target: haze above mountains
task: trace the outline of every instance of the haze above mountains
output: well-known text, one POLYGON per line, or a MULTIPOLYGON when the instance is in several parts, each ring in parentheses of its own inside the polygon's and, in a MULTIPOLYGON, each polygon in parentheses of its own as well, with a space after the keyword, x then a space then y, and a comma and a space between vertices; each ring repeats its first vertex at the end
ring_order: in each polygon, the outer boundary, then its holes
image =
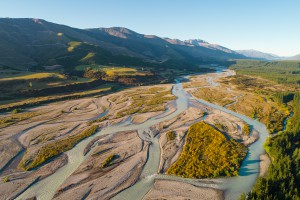
MULTIPOLYGON (((53 23, 38 19, 24 18, 19 19, 7 18, 0 18, 0 66, 22 69, 33 68, 39 69, 43 66, 61 65, 67 68, 71 68, 77 65, 86 64, 138 65, 153 66, 162 66, 177 67, 188 66, 192 67, 200 64, 224 62, 229 59, 240 59, 253 58, 273 60, 284 59, 275 55, 260 52, 252 50, 242 51, 234 51, 222 46, 206 42, 198 39, 194 39, 182 41, 177 39, 163 38, 152 35, 146 35, 140 34, 128 29, 119 27, 107 28, 79 29, 53 23)), ((297 57, 288 59, 300 59, 299 55, 297 57)))
POLYGON ((247 50, 236 50, 236 52, 250 58, 258 59, 271 60, 300 60, 300 54, 290 57, 284 57, 269 53, 266 53, 259 51, 251 49, 247 50))

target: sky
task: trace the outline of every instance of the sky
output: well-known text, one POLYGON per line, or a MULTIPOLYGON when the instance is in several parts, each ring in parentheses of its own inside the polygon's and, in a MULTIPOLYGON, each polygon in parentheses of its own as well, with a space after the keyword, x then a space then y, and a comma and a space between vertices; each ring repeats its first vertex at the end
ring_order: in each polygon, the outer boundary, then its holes
POLYGON ((79 28, 116 27, 125 27, 140 33, 155 35, 163 37, 175 38, 183 40, 190 39, 202 39, 206 41, 224 46, 234 50, 245 49, 252 49, 275 54, 282 56, 292 56, 300 53, 300 0, 25 0, 0 0, 0 17, 21 18, 38 18, 57 23, 79 28))

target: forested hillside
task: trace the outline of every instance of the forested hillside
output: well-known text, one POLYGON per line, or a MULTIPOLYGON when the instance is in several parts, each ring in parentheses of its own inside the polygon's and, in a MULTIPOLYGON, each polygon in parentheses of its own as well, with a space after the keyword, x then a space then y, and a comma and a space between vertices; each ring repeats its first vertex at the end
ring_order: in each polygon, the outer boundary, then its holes
POLYGON ((288 125, 287 131, 284 132, 269 139, 265 145, 266 150, 270 157, 271 157, 272 163, 269 168, 266 177, 262 178, 259 178, 257 182, 252 191, 248 194, 247 198, 243 195, 241 199, 249 199, 253 200, 262 199, 287 199, 296 200, 300 199, 300 131, 300 95, 298 94, 294 96, 293 104, 294 110, 294 116, 289 120, 288 125))
POLYGON ((229 67, 232 69, 236 70, 238 74, 251 75, 259 76, 265 78, 269 79, 281 84, 300 84, 300 61, 274 61, 270 62, 266 61, 248 60, 237 60, 229 67))

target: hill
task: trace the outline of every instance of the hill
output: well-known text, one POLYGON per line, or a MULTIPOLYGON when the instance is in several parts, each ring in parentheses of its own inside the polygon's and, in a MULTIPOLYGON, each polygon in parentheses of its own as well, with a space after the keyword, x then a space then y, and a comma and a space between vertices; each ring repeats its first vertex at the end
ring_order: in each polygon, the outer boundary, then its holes
POLYGON ((284 57, 273 54, 263 52, 255 50, 249 49, 251 50, 236 50, 236 52, 249 58, 261 60, 267 60, 271 61, 282 60, 300 60, 300 54, 294 56, 288 57, 284 57))
POLYGON ((279 56, 278 56, 274 54, 266 53, 260 51, 249 49, 251 50, 237 50, 235 51, 247 57, 256 59, 269 60, 280 60, 284 58, 279 56))
POLYGON ((287 60, 296 60, 300 61, 300 54, 290 57, 288 57, 287 60))
POLYGON ((194 66, 199 64, 208 63, 224 62, 228 59, 234 59, 243 58, 245 57, 227 48, 216 45, 210 44, 201 40, 191 40, 183 41, 149 35, 140 34, 128 29, 120 27, 106 28, 80 29, 53 23, 39 19, 23 18, 19 19, 7 18, 0 18, 0 66, 22 69, 46 69, 53 67, 63 67, 67 69, 71 69, 78 65, 85 64, 125 65, 164 66, 172 67, 187 66, 194 66))

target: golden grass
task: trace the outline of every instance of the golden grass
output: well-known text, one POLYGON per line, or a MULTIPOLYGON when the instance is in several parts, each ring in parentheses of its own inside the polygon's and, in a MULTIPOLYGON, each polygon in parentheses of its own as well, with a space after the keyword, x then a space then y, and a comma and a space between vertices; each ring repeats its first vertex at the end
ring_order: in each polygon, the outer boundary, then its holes
POLYGON ((234 98, 237 95, 232 94, 232 91, 227 91, 223 88, 219 88, 200 88, 194 91, 192 94, 196 97, 212 103, 217 104, 221 106, 224 106, 229 104, 235 101, 234 98))
POLYGON ((42 79, 52 77, 60 78, 61 79, 65 79, 66 77, 64 75, 56 73, 35 73, 31 74, 22 74, 18 76, 4 78, 0 78, 0 81, 4 81, 19 80, 25 80, 38 79, 42 79))
POLYGON ((95 53, 89 52, 85 57, 80 60, 82 61, 86 61, 94 57, 95 55, 95 53))
MULTIPOLYGON (((235 97, 237 98, 237 102, 227 107, 229 109, 244 115, 257 119, 266 125, 270 132, 273 133, 282 130, 283 126, 283 122, 285 118, 290 114, 287 108, 271 100, 272 94, 286 90, 288 91, 287 87, 276 84, 274 82, 260 78, 241 75, 226 77, 220 79, 220 87, 200 88, 196 89, 192 94, 196 97, 218 105, 223 106, 227 105, 235 101, 235 97), (231 90, 227 90, 228 87, 231 90)), ((198 84, 203 84, 202 78, 198 84)), ((191 83, 197 84, 199 82, 195 81, 191 83)))
POLYGON ((289 111, 287 107, 276 102, 274 102, 272 96, 278 92, 289 91, 293 91, 295 88, 290 88, 286 86, 277 84, 271 81, 261 78, 242 75, 238 75, 229 77, 222 80, 222 84, 225 84, 243 92, 245 95, 239 99, 237 103, 227 107, 227 108, 239 113, 243 114, 252 118, 256 118, 257 119, 266 125, 270 133, 281 131, 283 128, 283 122, 285 118, 289 115, 289 111))
POLYGON ((144 76, 149 75, 149 72, 147 71, 138 71, 138 70, 134 68, 120 67, 105 67, 101 69, 107 74, 107 75, 112 77, 115 76, 144 76))
POLYGON ((283 129, 283 122, 285 118, 289 115, 289 112, 287 108, 281 106, 277 103, 268 100, 260 96, 252 94, 247 93, 245 96, 241 97, 237 103, 227 107, 229 109, 247 116, 258 119, 260 121, 266 125, 270 132, 271 133, 279 131, 283 129))
POLYGON ((36 116, 40 115, 40 113, 38 112, 23 112, 25 113, 10 114, 12 115, 0 117, 0 128, 3 128, 14 124, 24 120, 29 119, 36 116))
POLYGON ((183 83, 183 88, 190 88, 201 87, 209 85, 205 79, 196 80, 192 80, 195 78, 191 77, 190 78, 192 81, 191 82, 183 83))
POLYGON ((247 149, 246 147, 232 139, 228 140, 223 134, 215 129, 211 126, 202 121, 197 123, 193 125, 189 128, 184 147, 183 151, 178 159, 167 171, 168 175, 169 174, 175 175, 187 178, 202 178, 206 177, 229 176, 234 176, 238 175, 238 171, 240 167, 242 161, 246 155, 247 149))
POLYGON ((69 45, 68 50, 67 48, 68 52, 72 52, 75 48, 81 45, 81 42, 80 42, 73 41, 68 43, 69 45))

